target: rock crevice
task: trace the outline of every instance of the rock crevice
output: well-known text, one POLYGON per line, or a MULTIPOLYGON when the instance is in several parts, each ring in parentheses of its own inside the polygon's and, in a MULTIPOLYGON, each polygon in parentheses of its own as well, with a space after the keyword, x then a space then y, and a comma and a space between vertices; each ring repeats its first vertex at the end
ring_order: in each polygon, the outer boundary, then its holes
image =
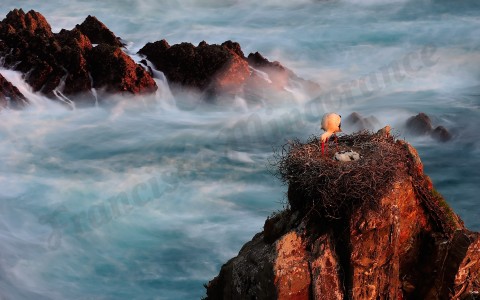
MULTIPOLYGON (((257 276, 257 291, 268 282, 273 282, 275 289, 266 297, 253 297, 257 299, 469 299, 480 292, 478 267, 480 260, 478 249, 479 235, 466 229, 462 222, 433 187, 431 180, 423 172, 423 166, 415 148, 403 141, 396 141, 390 137, 368 134, 339 137, 339 148, 353 147, 363 155, 361 160, 352 162, 332 162, 330 157, 322 157, 315 145, 318 141, 314 139, 305 144, 293 144, 283 157, 283 167, 296 167, 283 175, 288 174, 287 183, 297 183, 295 176, 305 176, 297 173, 299 166, 292 164, 307 163, 302 172, 311 172, 316 176, 326 176, 323 181, 312 181, 317 189, 332 188, 337 191, 343 191, 342 178, 334 178, 326 169, 331 168, 352 172, 363 162, 369 164, 375 159, 376 152, 368 153, 368 149, 390 149, 401 156, 370 168, 381 168, 385 165, 394 164, 390 180, 386 181, 379 195, 368 189, 353 193, 351 198, 343 199, 344 195, 336 195, 309 192, 305 194, 305 186, 294 185, 289 188, 289 201, 295 203, 291 208, 266 220, 263 232, 256 235, 247 248, 243 248, 238 255, 223 266, 219 276, 207 284, 207 299, 245 299, 245 294, 229 294, 232 278, 242 271, 245 276, 257 276), (342 207, 341 214, 332 214, 321 205, 334 205, 342 207), (273 273, 261 276, 257 265, 267 266, 273 273), (256 245, 261 245, 262 251, 270 253, 267 260, 256 254, 259 249, 256 245), (325 195, 351 202, 343 203, 322 199, 325 195), (362 197, 366 193, 374 194, 376 198, 362 197), (362 203, 362 199, 373 203, 362 203), (229 269, 228 275, 222 270, 229 269), (247 261, 244 257, 253 258, 247 261)), ((256 293, 237 281, 236 286, 250 294, 256 293)), ((371 175, 375 178, 373 169, 371 175)))

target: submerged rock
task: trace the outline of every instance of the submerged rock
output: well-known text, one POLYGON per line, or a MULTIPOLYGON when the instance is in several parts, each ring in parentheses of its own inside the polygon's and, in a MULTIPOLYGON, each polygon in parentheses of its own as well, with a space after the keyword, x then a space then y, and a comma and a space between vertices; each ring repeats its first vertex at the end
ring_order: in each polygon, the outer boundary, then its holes
POLYGON ((410 117, 407 121, 406 124, 407 132, 412 135, 421 135, 430 134, 431 130, 433 129, 431 120, 429 116, 424 113, 420 113, 415 116, 410 117))
POLYGON ((430 179, 423 172, 423 166, 414 147, 402 141, 394 141, 390 136, 361 134, 339 138, 339 147, 359 147, 367 150, 365 158, 346 164, 334 161, 318 153, 318 140, 313 140, 306 144, 295 143, 283 159, 281 175, 290 184, 288 196, 292 208, 277 214, 265 222, 264 231, 258 234, 240 250, 239 255, 222 266, 220 274, 207 284, 207 299, 453 299, 465 299, 480 292, 480 269, 479 234, 467 230, 460 219, 448 206, 443 198, 434 189, 430 179), (362 182, 356 182, 352 179, 364 175, 373 179, 366 183, 374 189, 365 189, 362 182), (385 171, 389 170, 389 178, 383 178, 382 186, 375 185, 385 171), (381 149, 399 155, 386 157, 374 149, 381 149), (328 214, 336 206, 340 211, 337 215, 328 214), (332 189, 334 194, 322 193, 326 189, 332 189), (329 199, 322 198, 329 194, 329 199))
POLYGON ((379 123, 378 119, 373 116, 368 117, 364 117, 358 113, 357 112, 353 112, 345 118, 344 124, 347 129, 348 127, 348 131, 352 131, 352 132, 356 131, 367 130, 373 130, 379 123))
POLYGON ((14 86, 0 74, 0 110, 3 108, 21 108, 25 106, 28 102, 24 95, 19 91, 17 87, 14 86))
POLYGON ((439 126, 433 129, 432 122, 429 116, 424 113, 420 113, 415 116, 410 117, 407 121, 406 124, 407 133, 415 136, 430 135, 434 139, 440 142, 445 142, 449 141, 452 137, 451 133, 443 126, 439 126))
POLYGON ((444 127, 442 126, 438 126, 431 132, 432 137, 438 141, 442 142, 446 142, 450 140, 451 140, 452 136, 448 130, 444 127))

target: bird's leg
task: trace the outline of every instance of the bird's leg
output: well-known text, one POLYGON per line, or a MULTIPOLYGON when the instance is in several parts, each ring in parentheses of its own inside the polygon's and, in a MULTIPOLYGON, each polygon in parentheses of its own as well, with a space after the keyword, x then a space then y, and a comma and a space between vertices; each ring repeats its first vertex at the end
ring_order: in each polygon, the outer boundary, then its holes
POLYGON ((324 154, 325 143, 323 140, 321 143, 321 147, 322 157, 324 154))

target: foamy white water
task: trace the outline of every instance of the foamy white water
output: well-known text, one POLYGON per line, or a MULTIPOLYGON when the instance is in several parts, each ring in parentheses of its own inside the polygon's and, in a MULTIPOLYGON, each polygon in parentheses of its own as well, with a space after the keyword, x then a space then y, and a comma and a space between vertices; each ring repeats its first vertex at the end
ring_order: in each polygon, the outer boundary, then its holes
POLYGON ((206 107, 194 99, 174 99, 160 73, 156 80, 162 87, 156 95, 145 99, 118 99, 111 105, 73 110, 31 92, 16 72, 1 69, 0 73, 17 85, 33 104, 23 111, 0 111, 0 299, 199 299, 204 293, 203 284, 217 274, 222 264, 237 253, 241 246, 260 230, 266 217, 275 210, 281 209, 286 188, 268 172, 273 148, 296 136, 302 139, 319 132, 318 117, 326 110, 335 110, 345 116, 354 111, 378 117, 380 127, 390 124, 419 150, 427 173, 470 229, 480 230, 476 201, 480 176, 480 148, 478 129, 480 124, 479 69, 480 62, 479 19, 480 5, 475 1, 452 3, 445 1, 278 1, 163 1, 81 1, 36 3, 5 0, 0 5, 0 15, 4 16, 12 8, 34 9, 45 15, 55 32, 81 23, 88 14, 95 15, 119 36, 130 42, 129 53, 134 53, 147 42, 166 38, 171 44, 184 41, 218 43, 231 39, 239 42, 245 52, 260 51, 272 60, 278 60, 301 76, 321 83, 324 93, 312 102, 299 90, 288 104, 275 105, 276 99, 267 99, 263 107, 247 107, 244 99, 238 99, 228 107, 206 107), (432 117, 434 124, 448 127, 454 135, 452 143, 440 144, 429 139, 404 136, 403 124, 408 117, 422 111, 432 117))

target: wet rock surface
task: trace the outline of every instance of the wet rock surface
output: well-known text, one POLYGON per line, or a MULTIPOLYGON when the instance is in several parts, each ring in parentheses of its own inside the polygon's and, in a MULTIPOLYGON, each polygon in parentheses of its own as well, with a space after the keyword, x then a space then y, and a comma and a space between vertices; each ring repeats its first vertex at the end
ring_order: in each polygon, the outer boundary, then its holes
POLYGON ((28 102, 24 95, 19 91, 17 87, 14 86, 6 79, 0 73, 0 110, 3 108, 21 108, 25 106, 28 102))

